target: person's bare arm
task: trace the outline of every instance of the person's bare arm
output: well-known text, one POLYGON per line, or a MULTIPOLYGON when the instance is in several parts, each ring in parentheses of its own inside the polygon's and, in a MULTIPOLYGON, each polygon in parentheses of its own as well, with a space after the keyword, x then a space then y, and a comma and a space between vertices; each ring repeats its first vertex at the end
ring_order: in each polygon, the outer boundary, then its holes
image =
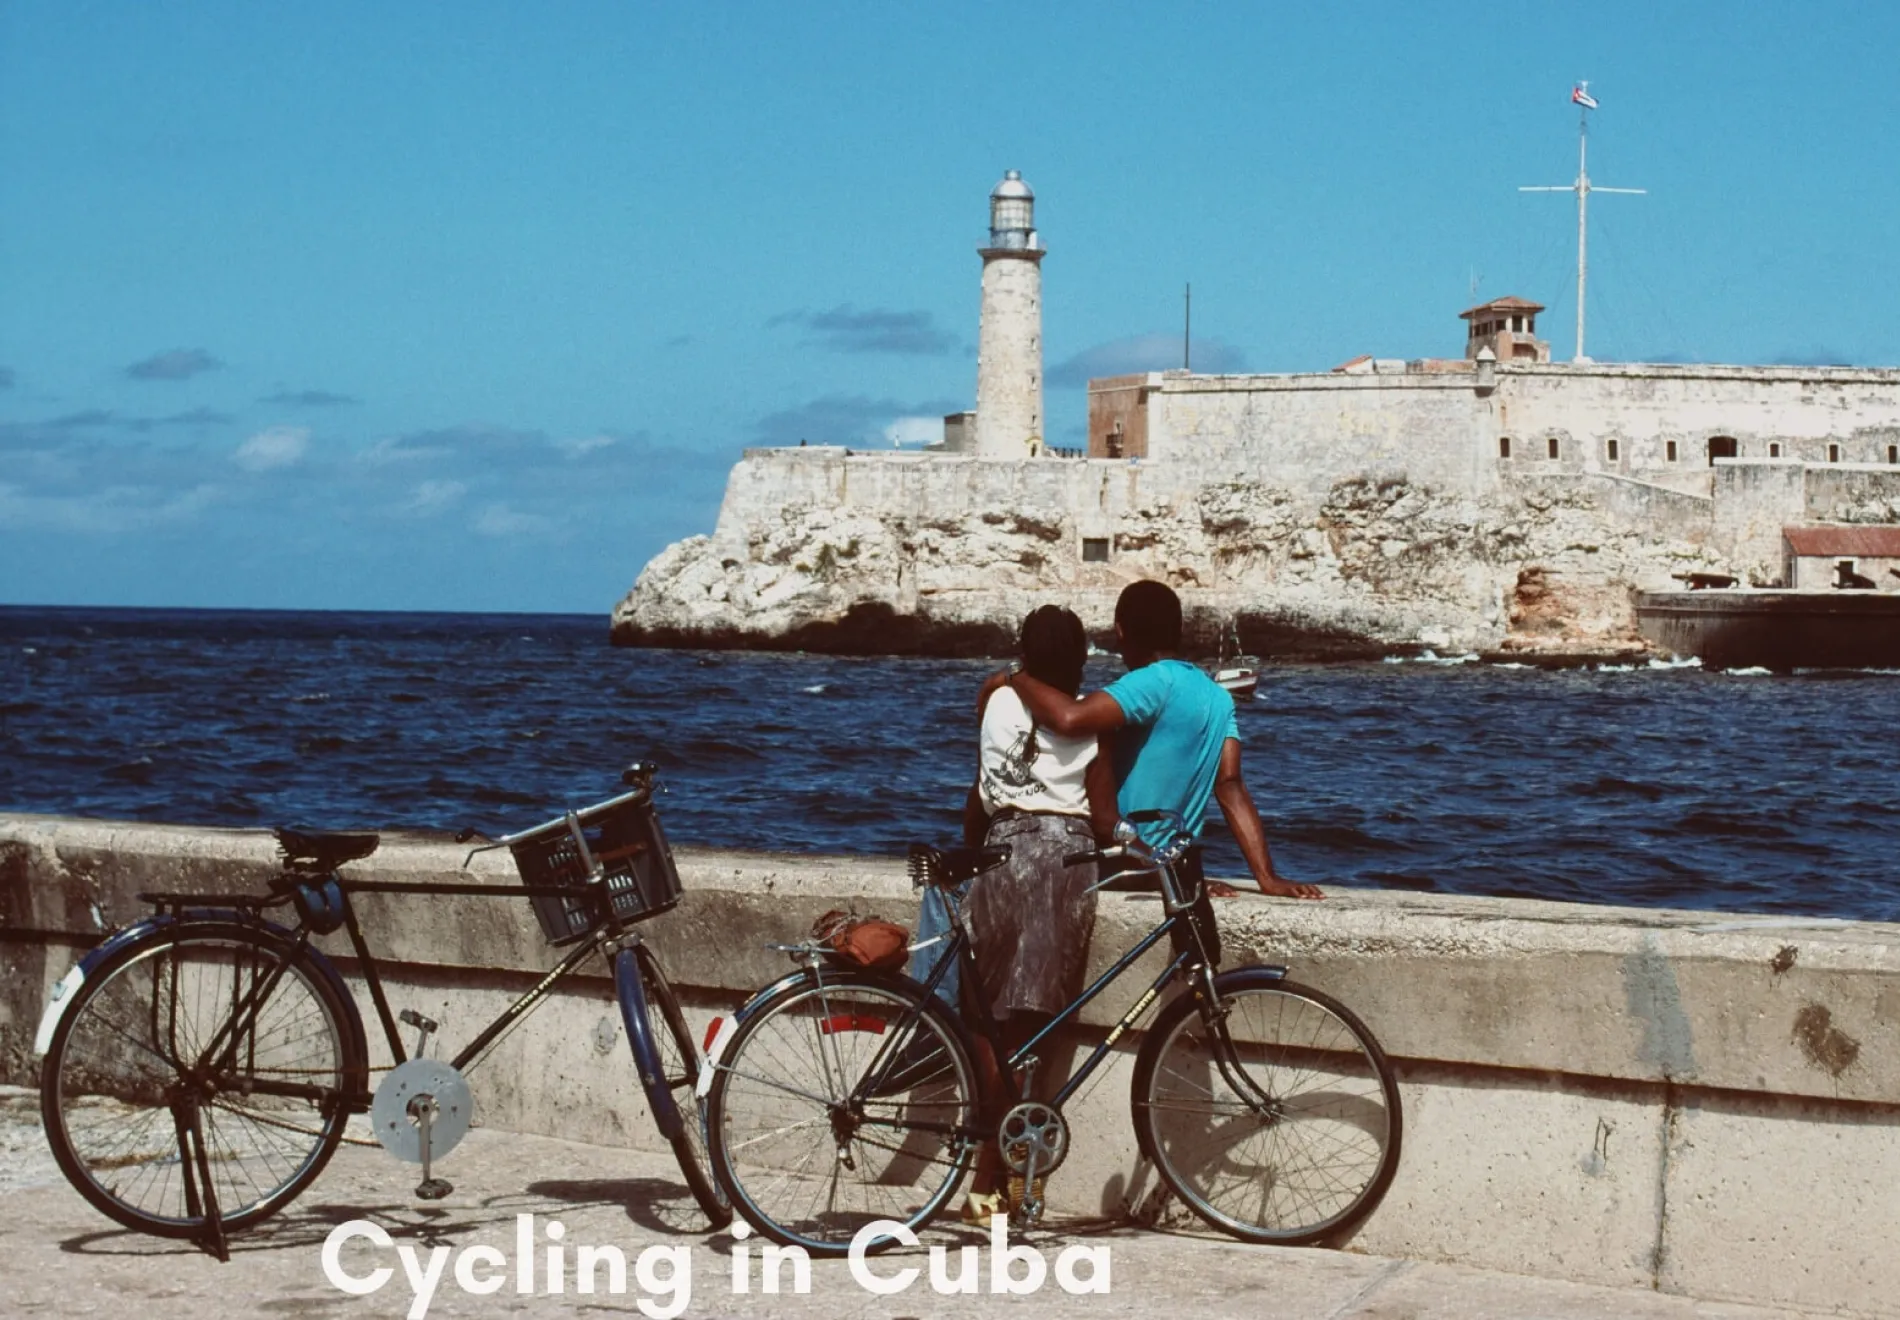
POLYGON ((1126 722, 1122 707, 1104 691, 1096 691, 1079 699, 1021 672, 1009 676, 1007 681, 1023 702, 1036 724, 1062 736, 1087 736, 1113 732, 1126 722))
POLYGON ((988 815, 984 809, 977 785, 973 782, 966 797, 962 819, 964 843, 966 847, 981 847, 985 841, 988 823, 988 815))
POLYGON ((1085 770, 1085 784, 1092 830, 1098 842, 1105 845, 1112 841, 1114 827, 1120 817, 1112 763, 1114 735, 1104 734, 1097 737, 1097 753, 1085 770))
POLYGON ((1306 899, 1320 899, 1325 897, 1316 886, 1287 881, 1275 872, 1262 821, 1241 776, 1241 749, 1238 739, 1228 738, 1223 745, 1214 790, 1214 794, 1259 890, 1266 895, 1306 899))

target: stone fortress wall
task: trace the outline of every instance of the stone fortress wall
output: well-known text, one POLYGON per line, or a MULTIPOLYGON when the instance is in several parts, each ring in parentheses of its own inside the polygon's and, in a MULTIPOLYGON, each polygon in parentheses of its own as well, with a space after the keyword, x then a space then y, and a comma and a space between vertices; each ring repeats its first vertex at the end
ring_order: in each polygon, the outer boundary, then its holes
POLYGON ((1089 458, 998 459, 951 453, 860 453, 837 447, 749 451, 733 471, 715 534, 668 548, 614 615, 620 641, 958 653, 1005 648, 1023 610, 1052 596, 1091 602, 1090 626, 1106 627, 1106 602, 1126 580, 1159 576, 1180 588, 1208 636, 1234 619, 1246 646, 1300 656, 1415 647, 1599 651, 1635 647, 1631 591, 1671 586, 1675 573, 1727 573, 1765 586, 1782 572, 1781 527, 1798 523, 1900 521, 1900 371, 1836 368, 1430 362, 1298 375, 1200 376, 1171 372, 1093 382, 1089 458))

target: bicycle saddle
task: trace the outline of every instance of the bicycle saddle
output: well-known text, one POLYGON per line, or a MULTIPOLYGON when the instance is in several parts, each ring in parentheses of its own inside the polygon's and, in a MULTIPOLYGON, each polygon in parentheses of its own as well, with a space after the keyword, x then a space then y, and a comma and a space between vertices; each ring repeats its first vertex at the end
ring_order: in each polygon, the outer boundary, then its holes
POLYGON ((918 888, 927 885, 954 886, 1007 861, 1012 849, 1006 844, 976 848, 938 849, 916 842, 909 848, 908 869, 913 885, 918 888))
POLYGON ((329 871, 347 862, 367 857, 377 850, 380 840, 377 834, 365 832, 333 832, 284 827, 278 827, 274 832, 281 853, 288 864, 308 864, 314 869, 329 871))

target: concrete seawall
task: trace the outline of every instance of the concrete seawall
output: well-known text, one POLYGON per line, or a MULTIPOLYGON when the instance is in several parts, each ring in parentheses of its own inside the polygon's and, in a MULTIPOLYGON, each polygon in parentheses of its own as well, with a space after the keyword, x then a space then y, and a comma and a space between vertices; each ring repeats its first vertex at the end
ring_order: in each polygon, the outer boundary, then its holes
MULTIPOLYGON (((1391 1192, 1351 1245, 1367 1251, 1608 1284, 1873 1315, 1900 1315, 1900 1256, 1890 1245, 1900 1221, 1900 926, 1337 890, 1323 905, 1236 899, 1220 906, 1229 964, 1273 960, 1357 1010, 1395 1059, 1405 1089, 1405 1156, 1391 1192)), ((32 1081, 31 1037, 46 990, 102 928, 137 918, 139 889, 253 890, 274 868, 270 838, 255 832, 0 815, 0 1081, 32 1081)), ((645 928, 700 1024, 788 967, 762 944, 799 936, 820 911, 847 904, 908 921, 915 907, 900 861, 681 851, 686 900, 645 928)), ((472 1075, 478 1123, 652 1148, 659 1141, 643 1112, 604 976, 589 976, 552 1000, 472 1075)), ((552 962, 523 899, 362 897, 358 903, 396 1008, 416 1007, 439 1020, 447 1055, 552 962)), ((1127 1052, 1070 1108, 1078 1148, 1049 1190, 1062 1209, 1115 1211, 1153 1206, 1154 1177, 1140 1165, 1127 1115, 1127 1052)), ((456 875, 465 850, 439 840, 389 835, 379 853, 349 873, 415 880, 456 875)), ((1144 895, 1104 895, 1091 957, 1099 969, 1154 923, 1158 908, 1144 895)), ((1111 990, 1090 1024, 1098 1032, 1139 990, 1134 974, 1111 990)), ((475 874, 502 884, 513 879, 507 861, 477 857, 475 874)))

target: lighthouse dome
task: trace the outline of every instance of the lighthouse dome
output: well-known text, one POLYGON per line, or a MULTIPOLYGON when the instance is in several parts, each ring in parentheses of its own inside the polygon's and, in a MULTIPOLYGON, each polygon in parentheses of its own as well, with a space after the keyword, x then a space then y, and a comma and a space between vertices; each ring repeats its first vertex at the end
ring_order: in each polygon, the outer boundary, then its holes
POLYGON ((1002 250, 1035 250, 1040 246, 1034 227, 1034 193, 1018 171, 1009 169, 990 194, 990 248, 1002 250))

